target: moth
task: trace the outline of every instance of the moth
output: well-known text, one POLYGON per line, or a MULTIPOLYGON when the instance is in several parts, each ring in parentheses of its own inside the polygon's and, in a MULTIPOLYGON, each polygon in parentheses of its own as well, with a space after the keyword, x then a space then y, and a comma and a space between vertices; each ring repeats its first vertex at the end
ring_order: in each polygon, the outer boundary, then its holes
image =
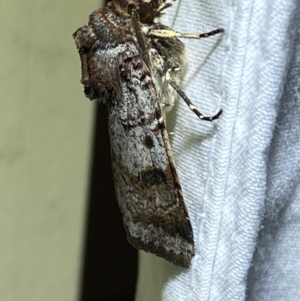
POLYGON ((84 87, 84 93, 90 100, 97 99, 107 106, 107 110, 115 191, 121 212, 129 243, 136 248, 153 253, 180 266, 189 267, 195 252, 192 226, 184 200, 172 153, 165 121, 165 111, 174 104, 174 101, 178 95, 186 102, 189 107, 201 120, 212 121, 220 117, 222 111, 211 117, 205 116, 195 107, 180 87, 181 70, 184 65, 185 45, 177 38, 204 38, 223 32, 223 28, 202 34, 190 34, 180 33, 162 24, 160 19, 166 9, 173 5, 175 1, 159 0, 112 0, 103 8, 96 10, 90 15, 88 24, 80 28, 73 34, 81 62, 81 82, 84 87))

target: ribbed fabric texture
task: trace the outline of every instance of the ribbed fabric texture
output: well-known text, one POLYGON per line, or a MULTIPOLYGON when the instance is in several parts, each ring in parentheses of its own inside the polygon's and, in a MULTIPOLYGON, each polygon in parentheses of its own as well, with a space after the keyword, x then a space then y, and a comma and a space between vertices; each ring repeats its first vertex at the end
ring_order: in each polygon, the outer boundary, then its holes
POLYGON ((213 123, 199 121, 181 99, 169 115, 168 125, 173 126, 172 146, 188 210, 193 225, 196 253, 190 269, 179 268, 151 254, 140 252, 139 274, 136 301, 164 300, 169 301, 268 300, 300 300, 300 217, 300 111, 300 0, 258 0, 228 1, 178 0, 175 6, 166 12, 164 23, 181 32, 207 32, 222 26, 227 32, 223 35, 201 40, 183 40, 188 48, 188 70, 183 83, 184 90, 201 112, 212 116, 222 107, 224 112, 220 119, 213 123))

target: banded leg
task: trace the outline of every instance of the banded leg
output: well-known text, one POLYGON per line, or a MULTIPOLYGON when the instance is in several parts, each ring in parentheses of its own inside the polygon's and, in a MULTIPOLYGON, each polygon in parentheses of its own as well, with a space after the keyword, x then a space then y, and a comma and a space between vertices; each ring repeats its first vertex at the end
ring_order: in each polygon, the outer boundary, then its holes
POLYGON ((198 33, 182 33, 175 31, 171 29, 155 29, 150 31, 149 35, 152 36, 159 38, 183 38, 198 39, 205 38, 225 32, 223 28, 220 28, 209 32, 200 34, 198 33))
POLYGON ((180 96, 186 103, 191 110, 199 117, 199 119, 212 122, 213 121, 219 118, 222 113, 222 109, 220 109, 218 113, 212 116, 206 116, 202 114, 190 100, 184 92, 171 78, 169 74, 169 71, 167 71, 165 75, 166 75, 166 79, 167 81, 180 96))
MULTIPOLYGON (((211 122, 219 118, 222 113, 222 109, 220 109, 218 113, 212 116, 206 116, 199 111, 196 107, 190 100, 181 88, 174 79, 175 77, 171 75, 170 71, 176 73, 180 70, 179 66, 171 66, 164 61, 161 57, 167 57, 168 53, 164 51, 165 49, 157 44, 157 48, 159 48, 161 53, 158 53, 157 49, 150 49, 150 53, 151 61, 155 62, 154 66, 162 78, 164 77, 168 83, 179 95, 186 103, 193 112, 202 120, 209 121, 211 122)), ((220 33, 224 31, 223 29, 218 29, 207 33, 199 34, 183 34, 187 37, 191 38, 191 36, 198 39, 208 37, 220 33)), ((150 35, 154 32, 154 34, 159 33, 157 32, 164 33, 164 35, 159 35, 156 37, 160 38, 177 37, 175 36, 171 36, 167 33, 183 35, 170 29, 167 30, 151 30, 150 35)), ((163 107, 167 106, 165 103, 163 107)))

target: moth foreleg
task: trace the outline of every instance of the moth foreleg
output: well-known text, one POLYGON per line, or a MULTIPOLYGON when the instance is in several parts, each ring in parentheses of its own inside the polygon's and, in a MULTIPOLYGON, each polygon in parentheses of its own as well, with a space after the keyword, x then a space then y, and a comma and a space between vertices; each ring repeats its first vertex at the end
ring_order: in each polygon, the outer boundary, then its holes
POLYGON ((184 38, 197 39, 206 38, 224 32, 224 28, 220 28, 206 33, 182 33, 175 31, 171 29, 154 29, 150 31, 149 35, 154 37, 161 38, 184 38))

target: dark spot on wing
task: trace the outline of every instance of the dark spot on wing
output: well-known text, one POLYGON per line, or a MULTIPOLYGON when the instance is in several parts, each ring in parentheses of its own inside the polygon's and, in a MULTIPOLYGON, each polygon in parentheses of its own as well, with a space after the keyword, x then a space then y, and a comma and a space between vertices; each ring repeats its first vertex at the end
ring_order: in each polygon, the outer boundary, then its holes
POLYGON ((143 183, 143 184, 151 186, 161 184, 166 182, 166 178, 165 174, 161 169, 155 168, 150 170, 144 171, 142 171, 140 175, 141 180, 143 183))
POLYGON ((152 137, 150 135, 146 135, 145 138, 144 142, 147 148, 150 149, 154 147, 154 143, 152 137))

